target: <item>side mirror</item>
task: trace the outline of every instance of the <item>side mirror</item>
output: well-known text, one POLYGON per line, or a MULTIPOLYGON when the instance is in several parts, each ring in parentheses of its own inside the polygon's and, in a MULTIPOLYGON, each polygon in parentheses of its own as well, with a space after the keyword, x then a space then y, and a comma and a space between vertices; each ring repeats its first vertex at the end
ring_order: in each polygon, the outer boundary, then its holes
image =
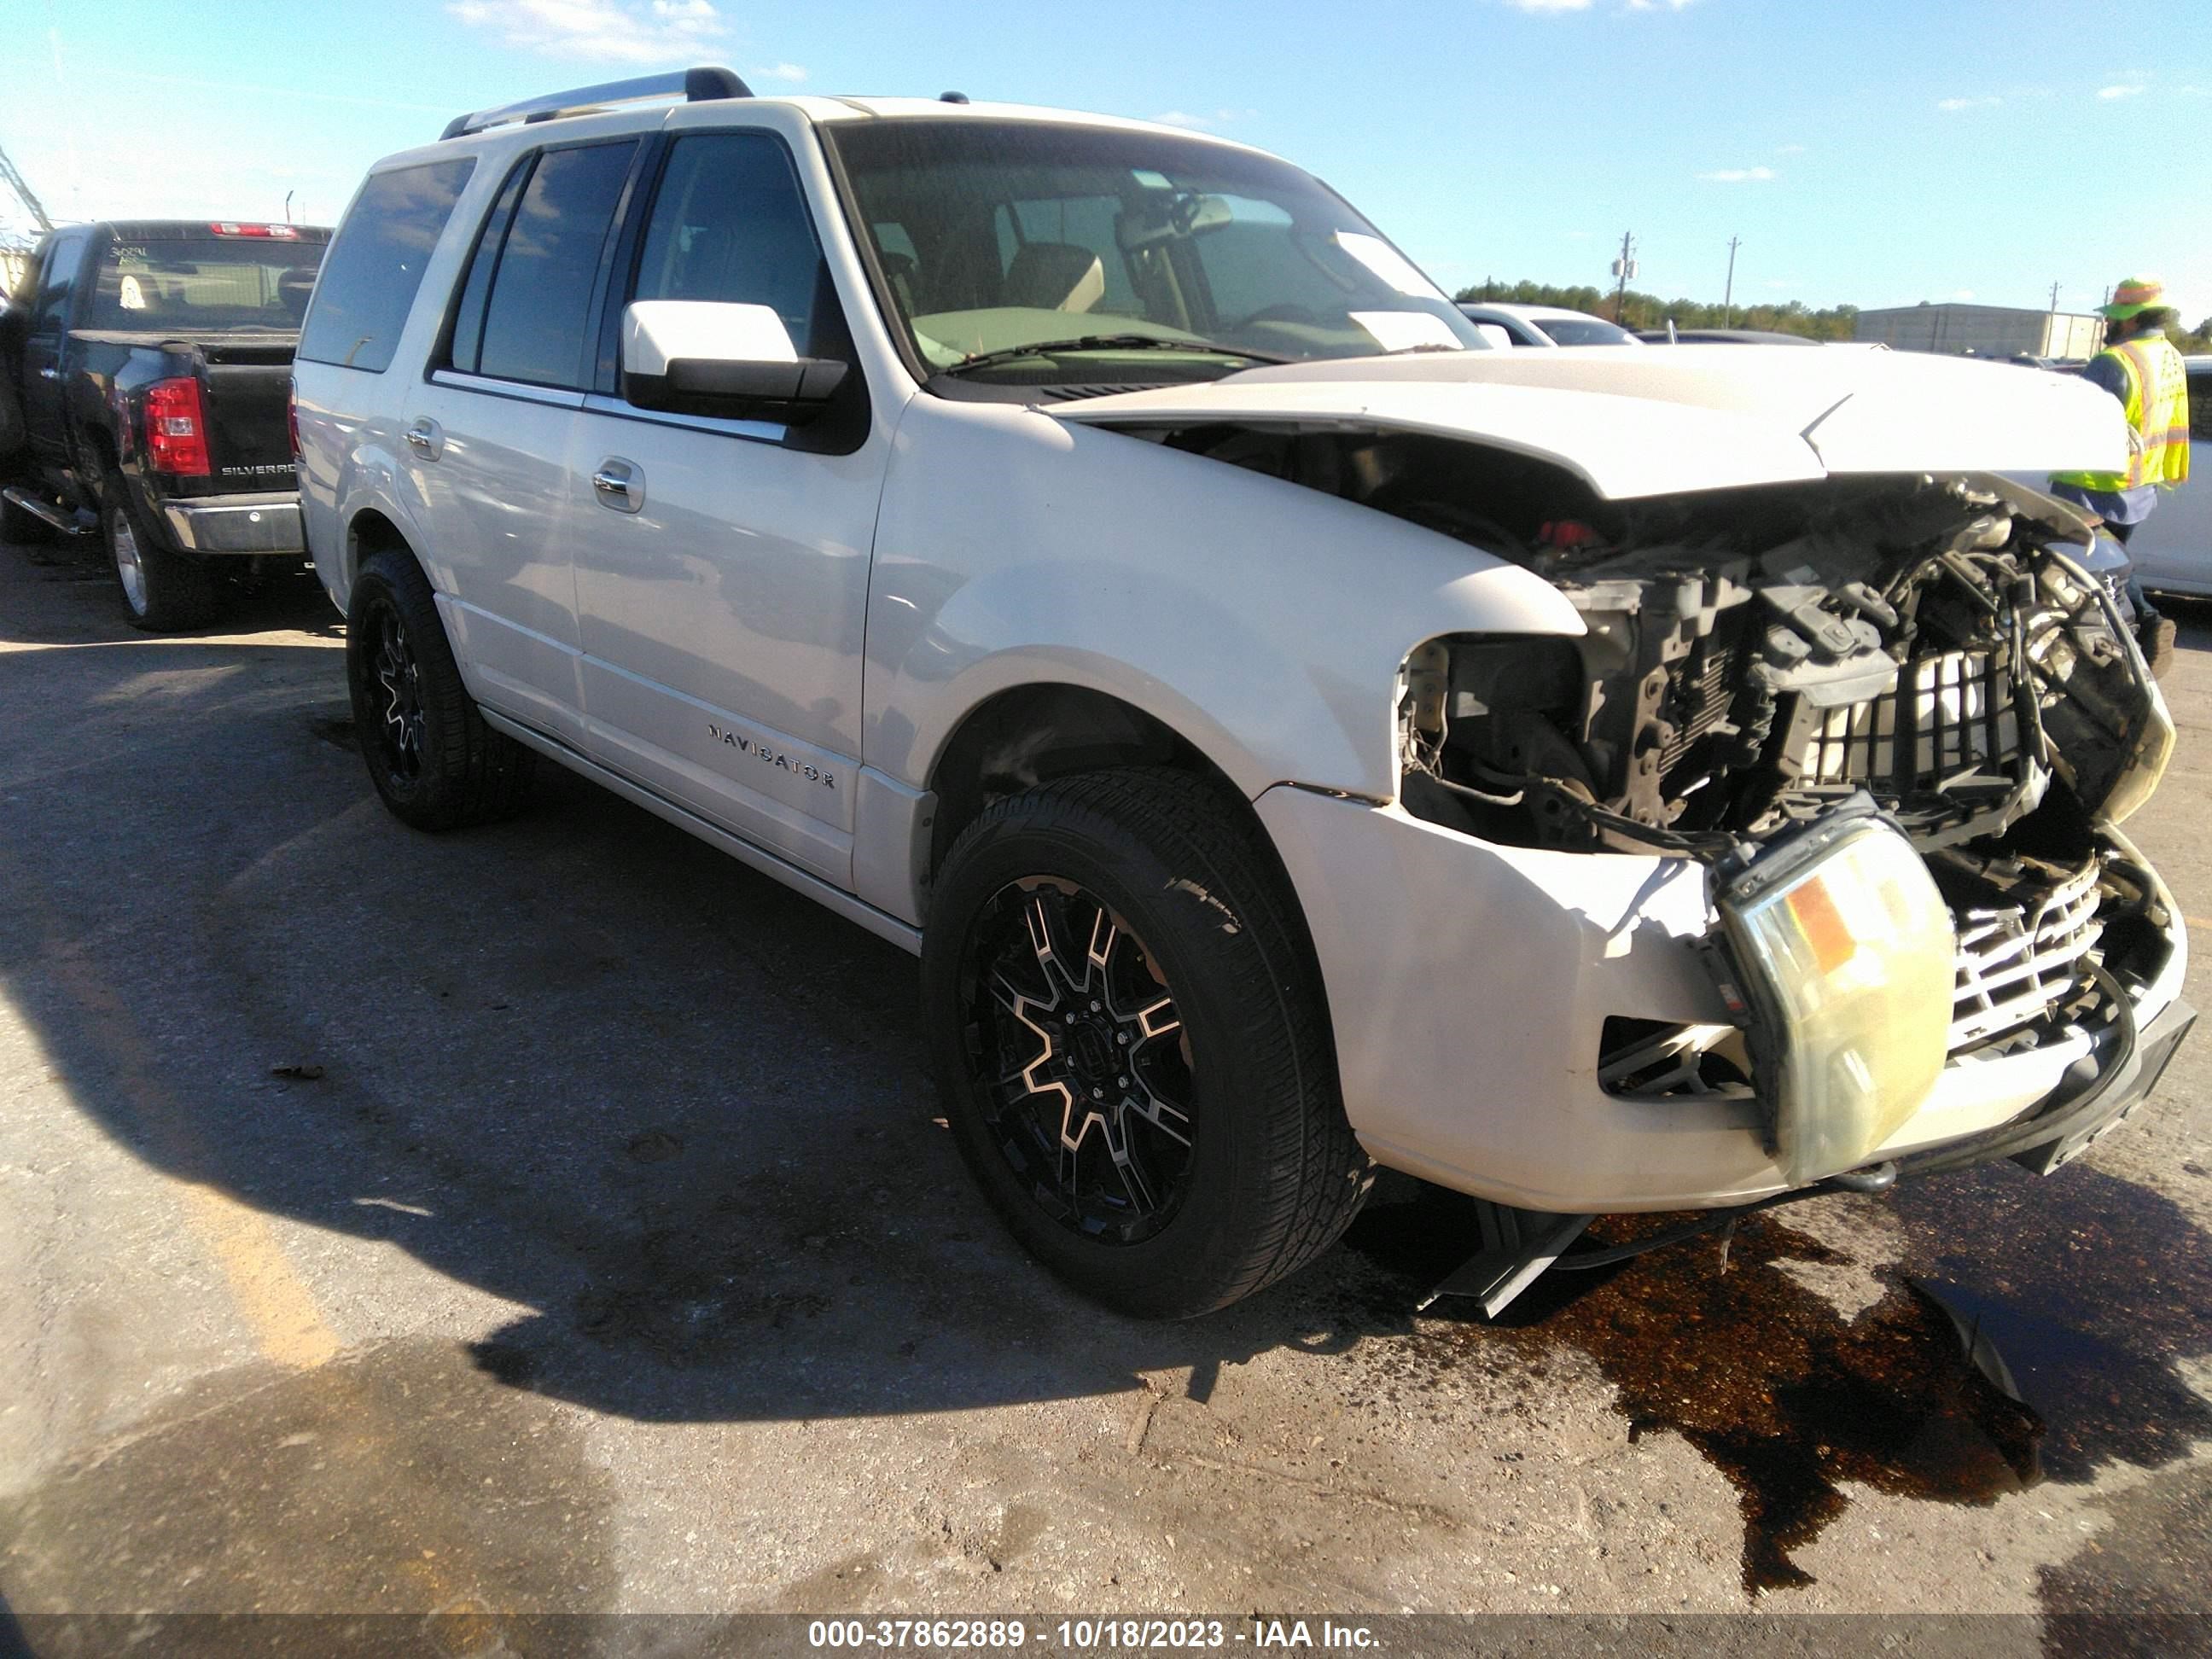
POLYGON ((799 357, 779 313, 763 305, 684 301, 645 301, 630 304, 624 312, 620 343, 623 398, 640 408, 676 413, 800 424, 818 416, 845 380, 849 367, 842 362, 799 357))

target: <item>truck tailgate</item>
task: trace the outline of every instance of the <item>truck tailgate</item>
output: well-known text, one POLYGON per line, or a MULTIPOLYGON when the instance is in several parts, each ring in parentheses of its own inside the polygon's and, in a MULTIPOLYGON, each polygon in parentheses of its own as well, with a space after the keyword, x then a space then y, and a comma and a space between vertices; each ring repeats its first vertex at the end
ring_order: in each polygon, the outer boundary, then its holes
POLYGON ((226 492, 289 488, 294 478, 287 413, 295 339, 262 337, 198 343, 196 353, 205 395, 214 489, 226 492))

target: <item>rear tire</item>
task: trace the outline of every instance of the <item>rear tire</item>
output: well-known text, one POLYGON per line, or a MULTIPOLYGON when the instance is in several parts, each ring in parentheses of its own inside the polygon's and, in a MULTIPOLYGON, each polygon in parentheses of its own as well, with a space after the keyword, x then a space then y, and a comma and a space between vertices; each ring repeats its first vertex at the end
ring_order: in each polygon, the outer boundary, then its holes
POLYGON ((389 811, 412 827, 434 831, 492 822, 514 814, 526 800, 537 760, 533 753, 488 726, 468 694, 438 614, 432 587, 418 565, 404 550, 381 549, 369 555, 355 580, 347 611, 347 673, 358 741, 373 782, 389 811))
POLYGON ((922 951, 925 1026, 949 1123, 970 1170, 1011 1231, 1031 1254, 1085 1295, 1139 1318, 1188 1318, 1225 1306, 1298 1269, 1334 1243, 1357 1212, 1372 1175, 1342 1110, 1325 1000, 1291 893, 1257 831, 1201 779, 1164 769, 1131 769, 1063 778, 992 805, 958 839, 940 871, 922 951))
POLYGON ((135 507, 119 476, 110 473, 105 480, 100 498, 102 529, 111 573, 114 575, 127 620, 135 627, 150 632, 173 632, 204 627, 216 617, 219 605, 211 574, 204 562, 171 550, 135 507))

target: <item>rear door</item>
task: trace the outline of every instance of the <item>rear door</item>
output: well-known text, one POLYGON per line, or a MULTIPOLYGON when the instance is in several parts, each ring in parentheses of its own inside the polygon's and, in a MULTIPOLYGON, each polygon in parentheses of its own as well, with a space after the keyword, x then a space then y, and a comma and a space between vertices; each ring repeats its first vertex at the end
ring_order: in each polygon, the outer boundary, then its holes
POLYGON ((591 752, 605 764, 839 886, 850 886, 854 784, 859 764, 863 633, 872 531, 888 456, 888 437, 866 422, 866 393, 804 191, 785 140, 768 131, 689 131, 671 138, 656 158, 651 199, 621 258, 607 303, 610 321, 633 299, 766 304, 780 314, 799 355, 845 359, 853 424, 836 411, 806 428, 655 413, 623 402, 610 350, 603 347, 599 383, 577 418, 567 483, 591 752))
POLYGON ((403 416, 408 467, 437 542, 441 609, 480 701, 580 748, 582 738, 575 590, 563 524, 567 459, 595 352, 586 348, 586 325, 641 139, 633 137, 549 147, 521 157, 504 181, 481 229, 428 380, 410 391, 403 416))

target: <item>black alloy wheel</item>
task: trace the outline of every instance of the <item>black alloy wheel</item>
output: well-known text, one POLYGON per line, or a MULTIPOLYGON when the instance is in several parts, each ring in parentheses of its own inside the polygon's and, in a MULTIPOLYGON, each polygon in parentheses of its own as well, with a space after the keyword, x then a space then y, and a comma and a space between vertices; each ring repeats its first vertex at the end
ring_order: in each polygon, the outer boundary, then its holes
POLYGON ((961 1000, 973 1018, 963 1028, 973 1074, 984 1079, 982 1110, 999 1151, 1045 1213, 1078 1235, 1124 1246, 1154 1237, 1172 1218, 1188 1189, 1194 1136, 1190 1049, 1172 994, 1140 937, 1099 896, 1069 880, 1037 875, 1011 882, 992 896, 970 927, 961 971, 961 1000))
POLYGON ((1164 768, 1130 768, 1067 776, 994 801, 958 836, 935 873, 923 947, 924 1025, 947 1121, 969 1172, 1017 1240, 1067 1284, 1113 1309, 1143 1318, 1188 1318, 1228 1304, 1296 1270, 1332 1243, 1357 1212, 1372 1173, 1340 1103, 1326 1000, 1295 897, 1248 805, 1212 780, 1164 768))
POLYGON ((437 830, 493 821, 513 813, 526 799, 536 756, 487 724, 467 692, 437 611, 434 592, 420 567, 404 549, 386 548, 370 553, 356 578, 347 605, 347 673, 357 740, 372 781, 388 809, 413 827, 437 830))

